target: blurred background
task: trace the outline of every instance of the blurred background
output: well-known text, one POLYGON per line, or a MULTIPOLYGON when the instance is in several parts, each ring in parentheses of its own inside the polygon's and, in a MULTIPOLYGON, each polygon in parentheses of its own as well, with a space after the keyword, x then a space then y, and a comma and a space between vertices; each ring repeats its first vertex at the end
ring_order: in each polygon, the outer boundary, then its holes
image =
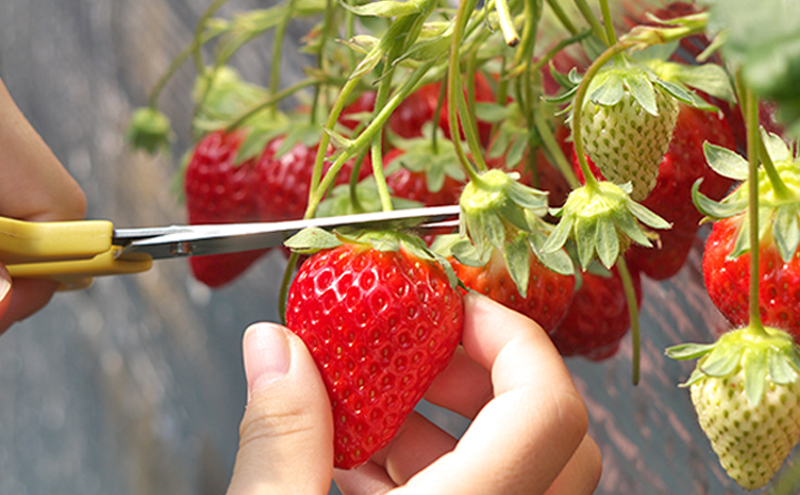
MULTIPOLYGON (((241 354, 241 336, 249 323, 260 320, 277 320, 277 283, 285 265, 282 255, 273 252, 228 288, 212 292, 191 278, 185 260, 158 262, 152 271, 134 276, 102 278, 85 291, 58 294, 45 310, 0 336, 0 494, 224 494, 233 464, 246 394, 241 354)), ((191 90, 194 73, 189 64, 178 72, 161 97, 161 108, 172 120, 178 133, 172 155, 153 158, 129 150, 125 143, 126 124, 134 108, 145 104, 149 90, 170 62, 191 39, 194 25, 211 0, 3 0, 0 4, 0 75, 25 115, 82 186, 89 200, 88 218, 111 219, 119 227, 185 222, 183 209, 170 187, 181 154, 190 144, 191 90)), ((641 385, 632 387, 629 339, 615 357, 599 364, 572 358, 567 362, 585 399, 591 419, 591 432, 604 454, 604 471, 598 494, 745 494, 725 476, 696 422, 687 391, 675 386, 689 375, 692 363, 675 363, 663 357, 663 348, 682 341, 710 341, 712 332, 726 326, 705 295, 699 268, 700 238, 688 265, 669 282, 657 284, 645 279, 642 311, 643 361, 641 385)), ((270 41, 268 37, 239 53, 233 62, 247 80, 268 83, 270 41)), ((464 430, 467 421, 424 404, 421 408, 454 434, 464 430)), ((291 41, 287 41, 283 82, 298 78, 302 62, 291 41)), ((267 0, 233 0, 219 14, 271 5, 267 0)), ((289 38, 296 40, 306 31, 297 24, 289 38)))

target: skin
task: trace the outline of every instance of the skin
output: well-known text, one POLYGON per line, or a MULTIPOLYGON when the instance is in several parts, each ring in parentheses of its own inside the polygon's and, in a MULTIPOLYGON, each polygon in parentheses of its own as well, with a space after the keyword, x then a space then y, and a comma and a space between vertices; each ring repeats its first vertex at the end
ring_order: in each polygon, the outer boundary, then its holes
MULTIPOLYGON (((38 221, 77 220, 83 218, 86 210, 86 199, 77 182, 73 179, 23 115, 12 99, 4 84, 0 80, 0 150, 4 150, 0 158, 0 215, 23 220, 38 221)), ((15 322, 22 320, 42 307, 49 301, 58 285, 52 282, 29 280, 12 280, 3 266, 0 270, 0 335, 15 322)))
POLYGON ((462 439, 457 440, 417 413, 410 414, 395 439, 365 465, 351 471, 333 470, 330 408, 320 376, 302 341, 286 329, 274 324, 257 324, 248 329, 244 341, 245 368, 249 384, 249 402, 242 424, 239 454, 228 494, 327 494, 331 475, 343 493, 350 495, 385 494, 591 494, 601 478, 601 457, 597 445, 587 434, 587 411, 559 354, 538 324, 481 296, 470 294, 466 298, 463 344, 446 370, 436 378, 425 399, 474 420, 462 439), (274 350, 283 347, 285 360, 274 350))

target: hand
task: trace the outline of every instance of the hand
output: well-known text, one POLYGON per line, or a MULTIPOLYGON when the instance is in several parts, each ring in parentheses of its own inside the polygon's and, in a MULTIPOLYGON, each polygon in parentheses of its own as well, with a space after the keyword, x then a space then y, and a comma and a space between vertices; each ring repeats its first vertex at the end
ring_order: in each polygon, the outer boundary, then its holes
MULTIPOLYGON (((18 109, 1 80, 0 82, 0 189, 0 215, 18 219, 36 221, 74 220, 83 218, 86 208, 85 196, 78 185, 18 109)), ((54 282, 34 280, 11 280, 7 271, 0 263, 0 335, 12 324, 30 315, 47 303, 58 286, 54 282)))
POLYGON ((412 413, 391 443, 364 465, 352 471, 333 470, 331 409, 320 375, 302 341, 288 330, 273 324, 257 324, 248 329, 244 338, 245 369, 249 388, 248 405, 241 426, 240 448, 228 494, 327 494, 332 476, 344 494, 402 493, 415 494, 455 493, 464 494, 592 494, 599 481, 601 466, 599 449, 587 433, 587 412, 562 360, 547 336, 536 323, 483 297, 470 294, 465 299, 465 322, 463 348, 459 348, 449 366, 435 379, 425 399, 474 420, 462 438, 458 441, 417 413, 412 413))

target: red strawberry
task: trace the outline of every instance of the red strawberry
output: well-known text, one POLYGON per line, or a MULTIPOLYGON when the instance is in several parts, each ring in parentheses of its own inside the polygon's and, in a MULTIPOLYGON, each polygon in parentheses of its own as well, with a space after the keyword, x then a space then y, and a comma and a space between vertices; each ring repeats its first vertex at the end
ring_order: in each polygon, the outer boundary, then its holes
POLYGON ((656 185, 651 194, 641 203, 673 224, 671 231, 660 232, 662 249, 650 249, 635 245, 628 253, 627 258, 644 273, 655 280, 663 280, 672 276, 682 267, 687 257, 702 216, 692 203, 691 188, 697 179, 702 178, 701 192, 715 200, 722 199, 734 182, 716 173, 708 165, 702 150, 705 141, 733 150, 736 144, 731 130, 725 118, 682 104, 671 144, 661 163, 656 185))
MULTIPOLYGON (((236 166, 235 162, 238 150, 244 138, 244 134, 241 130, 230 133, 216 131, 207 135, 197 144, 185 171, 184 184, 187 209, 190 224, 227 223, 254 221, 258 219, 255 200, 251 193, 251 182, 253 178, 254 159, 248 160, 236 166)), ((190 258, 190 265, 195 278, 211 287, 218 287, 231 282, 268 250, 258 250, 246 252, 216 255, 197 256, 190 258)))
POLYGON ((449 259, 458 277, 468 288, 485 295, 496 301, 529 317, 538 323, 544 330, 549 332, 555 329, 566 313, 572 301, 575 282, 574 276, 558 274, 546 267, 531 253, 531 262, 530 275, 526 296, 522 297, 516 285, 509 274, 504 258, 499 250, 495 250, 489 262, 479 267, 468 266, 460 263, 452 257, 449 259))
MULTIPOLYGON (((614 267, 611 277, 604 277, 586 272, 582 274, 582 284, 575 294, 572 302, 563 320, 549 335, 563 356, 579 355, 598 361, 611 357, 617 352, 620 342, 630 328, 629 310, 621 278, 614 267)), ((640 276, 636 270, 630 270, 637 299, 637 303, 641 305, 641 289, 640 276)))
MULTIPOLYGON (((255 179, 253 183, 258 214, 262 220, 285 220, 302 218, 307 206, 312 174, 318 146, 311 147, 299 142, 279 158, 275 155, 285 138, 279 137, 269 143, 255 167, 255 179)), ((335 182, 337 184, 348 183, 354 160, 346 164, 340 171, 335 182)), ((359 178, 363 178, 371 174, 371 163, 368 156, 361 165, 359 178)), ((330 168, 331 163, 326 160, 323 174, 330 168)))
MULTIPOLYGON (((750 254, 745 253, 733 259, 728 259, 728 255, 732 252, 737 235, 745 219, 743 214, 715 222, 712 232, 707 239, 703 259, 703 273, 707 291, 712 301, 733 325, 739 327, 747 324, 749 319, 749 292, 750 274, 749 270, 750 254)), ((759 246, 759 301, 761 317, 764 325, 782 329, 793 335, 796 340, 800 339, 800 256, 796 253, 787 264, 783 261, 770 233, 766 234, 759 246)))
MULTIPOLYGON (((389 120, 389 128, 399 136, 407 139, 422 136, 422 126, 428 122, 433 121, 441 91, 441 82, 426 84, 410 95, 396 108, 389 120)), ((475 102, 494 102, 494 95, 488 80, 482 73, 477 73, 475 77, 475 102)), ((448 105, 445 99, 442 105, 437 121, 438 126, 443 130, 445 137, 451 140, 448 111, 448 105)), ((492 123, 478 120, 477 129, 480 141, 483 146, 489 145, 492 123)), ((462 130, 462 139, 464 138, 462 130)))
POLYGON ((372 91, 365 91, 359 95, 359 97, 341 111, 338 121, 348 129, 353 130, 360 125, 362 121, 348 117, 351 115, 358 114, 371 114, 374 110, 376 98, 376 92, 372 91))
POLYGON ((401 246, 398 251, 379 251, 366 244, 347 243, 336 248, 320 251, 304 262, 289 291, 286 319, 288 327, 303 339, 320 369, 331 400, 334 422, 334 458, 336 467, 347 469, 363 464, 376 452, 387 444, 427 389, 433 379, 447 364, 460 340, 463 326, 463 302, 459 291, 451 286, 445 273, 436 263, 418 257, 401 246))

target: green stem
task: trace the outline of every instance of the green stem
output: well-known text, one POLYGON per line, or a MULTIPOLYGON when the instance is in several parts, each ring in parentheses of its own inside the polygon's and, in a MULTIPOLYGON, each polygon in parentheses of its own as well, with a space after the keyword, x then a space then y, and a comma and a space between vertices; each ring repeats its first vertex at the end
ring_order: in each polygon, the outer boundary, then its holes
POLYGON ((745 86, 744 93, 746 103, 745 108, 745 118, 747 133, 747 149, 749 170, 748 183, 748 189, 749 201, 748 210, 750 253, 749 326, 750 331, 761 336, 767 336, 760 315, 759 292, 759 217, 758 213, 759 198, 758 177, 759 155, 758 151, 760 138, 759 131, 758 101, 757 97, 750 88, 745 86))
POLYGON ((574 35, 578 34, 579 31, 572 22, 561 7, 558 0, 547 0, 547 3, 553 11, 559 21, 570 34, 574 36, 574 35))
POLYGON ((508 4, 505 0, 496 0, 495 5, 501 30, 506 44, 511 47, 515 47, 520 41, 519 35, 514 25, 512 16, 511 16, 508 4))
POLYGON ((758 155, 761 160, 764 169, 773 188, 775 195, 778 199, 787 201, 796 200, 796 196, 786 185, 781 178, 771 158, 764 142, 763 136, 759 133, 758 140, 758 155))
POLYGON ((557 54, 568 46, 581 41, 589 37, 593 33, 589 30, 586 30, 574 36, 560 41, 554 48, 550 50, 542 57, 531 66, 531 71, 536 72, 540 71, 543 67, 553 59, 557 54))
POLYGON ((632 381, 634 385, 638 385, 640 378, 641 344, 637 297, 631 276, 626 263, 624 256, 619 256, 616 265, 621 281, 622 281, 629 311, 632 339, 632 381))
POLYGON ((574 0, 575 3, 578 9, 584 18, 589 24, 594 34, 607 46, 612 46, 608 39, 604 28, 591 9, 585 0, 574 0))
MULTIPOLYGON (((327 73, 326 68, 326 58, 324 55, 325 47, 331 27, 333 23, 334 5, 332 0, 326 0, 326 7, 325 14, 321 31, 319 53, 317 65, 322 74, 327 73)), ((312 126, 316 124, 323 84, 318 84, 315 90, 310 115, 310 122, 312 126)))
POLYGON ((590 189, 597 188, 597 181, 591 171, 586 158, 582 141, 582 130, 580 125, 584 103, 590 82, 599 71, 606 63, 631 46, 628 42, 620 42, 610 47, 593 62, 582 79, 575 96, 573 103, 572 128, 572 134, 575 150, 579 164, 585 180, 585 186, 590 189))
POLYGON ((289 22, 292 18, 294 0, 288 0, 280 22, 277 27, 274 35, 273 44, 273 48, 271 65, 270 92, 274 94, 279 90, 280 84, 280 73, 283 48, 283 44, 285 39, 285 35, 289 22))
POLYGON ((229 131, 240 126, 250 118, 255 115, 285 98, 305 88, 316 84, 316 81, 311 79, 306 79, 295 84, 277 93, 271 95, 262 102, 235 119, 235 121, 228 126, 227 129, 229 131))
POLYGON ((473 0, 462 0, 458 5, 450 49, 447 81, 448 115, 451 136, 456 154, 469 180, 478 183, 483 183, 468 159, 461 144, 458 114, 459 102, 463 100, 463 93, 460 82, 461 77, 460 68, 460 51, 467 23, 471 13, 474 9, 477 2, 473 0))
POLYGON ((534 121, 538 132, 541 137, 545 147, 550 154, 559 170, 565 178, 572 189, 576 189, 581 185, 571 165, 564 154, 548 124, 547 124, 543 106, 539 105, 534 112, 534 121))
POLYGON ((195 43, 193 45, 193 50, 192 52, 196 69, 199 74, 205 74, 205 61, 203 60, 201 48, 203 44, 196 42, 202 38, 202 34, 205 29, 206 24, 213 14, 229 0, 215 0, 204 12, 199 19, 195 29, 194 36, 195 43))
POLYGON ((617 37, 614 29, 613 22, 608 2, 608 0, 600 0, 601 11, 605 28, 607 40, 609 45, 617 44, 617 37))

